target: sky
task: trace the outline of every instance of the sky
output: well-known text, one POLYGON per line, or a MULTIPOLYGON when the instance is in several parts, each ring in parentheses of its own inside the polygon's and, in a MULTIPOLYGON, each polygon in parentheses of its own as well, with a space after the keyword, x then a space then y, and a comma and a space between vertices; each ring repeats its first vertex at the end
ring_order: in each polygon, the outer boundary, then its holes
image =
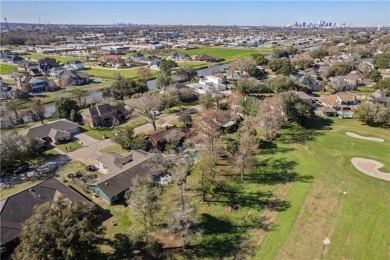
POLYGON ((317 23, 321 20, 345 23, 350 26, 390 26, 390 1, 286 1, 190 1, 186 0, 176 1, 61 1, 54 0, 48 1, 39 1, 1 0, 1 22, 6 17, 9 22, 43 23, 60 24, 112 24, 119 23, 176 25, 180 24, 187 25, 263 25, 282 26, 296 22, 317 23))

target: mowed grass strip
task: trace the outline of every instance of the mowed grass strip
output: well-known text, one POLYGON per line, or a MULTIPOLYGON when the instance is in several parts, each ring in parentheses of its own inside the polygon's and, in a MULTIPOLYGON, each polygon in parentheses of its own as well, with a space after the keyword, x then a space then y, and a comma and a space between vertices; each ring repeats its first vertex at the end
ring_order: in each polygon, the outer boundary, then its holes
POLYGON ((0 75, 6 75, 11 73, 15 71, 17 71, 17 66, 14 65, 0 64, 0 75))
POLYGON ((271 53, 272 49, 262 49, 258 48, 254 49, 244 48, 238 48, 218 47, 201 47, 201 48, 179 51, 189 55, 192 56, 194 55, 207 54, 216 58, 225 59, 223 60, 230 61, 239 57, 247 57, 253 54, 266 54, 264 55, 271 53))
POLYGON ((69 61, 76 60, 83 61, 84 58, 80 57, 66 57, 53 55, 37 54, 29 54, 25 55, 21 55, 23 58, 28 60, 28 59, 37 61, 40 59, 47 58, 45 57, 54 58, 61 63, 65 63, 69 61))

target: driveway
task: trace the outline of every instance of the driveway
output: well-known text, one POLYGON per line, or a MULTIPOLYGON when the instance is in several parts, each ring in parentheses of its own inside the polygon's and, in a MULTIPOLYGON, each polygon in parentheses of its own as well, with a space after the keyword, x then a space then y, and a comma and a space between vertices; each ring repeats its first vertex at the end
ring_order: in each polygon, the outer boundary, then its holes
POLYGON ((98 141, 89 145, 90 146, 85 146, 83 147, 72 152, 67 153, 67 154, 71 159, 80 161, 88 165, 95 165, 96 163, 96 159, 102 154, 99 150, 106 148, 106 147, 114 145, 113 141, 109 140, 111 139, 107 139, 102 141, 98 141))
POLYGON ((77 142, 81 144, 83 145, 81 146, 90 146, 92 144, 99 142, 99 140, 93 138, 84 133, 80 133, 75 135, 74 135, 73 139, 77 142))

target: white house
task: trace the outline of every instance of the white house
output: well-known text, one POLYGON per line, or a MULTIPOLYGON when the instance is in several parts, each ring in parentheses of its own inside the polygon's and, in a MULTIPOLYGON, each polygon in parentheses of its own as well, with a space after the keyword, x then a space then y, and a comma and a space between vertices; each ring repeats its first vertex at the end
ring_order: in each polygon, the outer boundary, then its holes
POLYGON ((73 60, 74 61, 70 61, 66 63, 65 63, 64 67, 68 70, 82 70, 84 69, 84 65, 81 61, 73 60))
POLYGON ((226 89, 226 85, 221 83, 223 82, 222 78, 217 77, 213 76, 206 76, 202 79, 200 79, 198 83, 192 83, 187 85, 192 88, 197 92, 200 94, 204 94, 208 92, 210 92, 214 90, 221 91, 225 91, 226 89))

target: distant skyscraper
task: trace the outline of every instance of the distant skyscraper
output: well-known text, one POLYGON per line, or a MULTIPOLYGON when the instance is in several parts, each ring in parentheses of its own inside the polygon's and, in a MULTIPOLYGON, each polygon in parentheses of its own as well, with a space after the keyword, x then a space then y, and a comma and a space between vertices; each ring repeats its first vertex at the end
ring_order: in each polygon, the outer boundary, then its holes
POLYGON ((306 22, 303 22, 302 25, 302 27, 306 27, 306 22))

